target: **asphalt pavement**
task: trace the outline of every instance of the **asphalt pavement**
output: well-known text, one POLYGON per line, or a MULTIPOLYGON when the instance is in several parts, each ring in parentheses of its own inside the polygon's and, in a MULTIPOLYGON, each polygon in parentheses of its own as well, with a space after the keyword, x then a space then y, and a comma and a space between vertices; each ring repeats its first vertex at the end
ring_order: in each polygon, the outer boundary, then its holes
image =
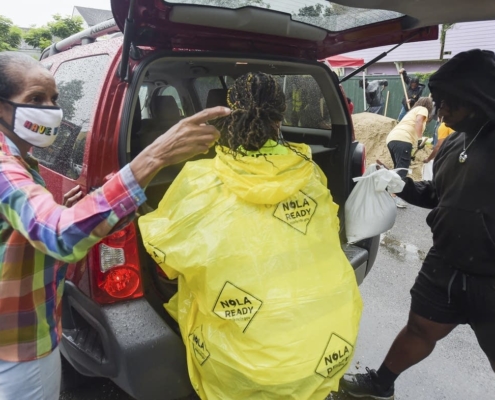
MULTIPOLYGON (((380 250, 374 267, 361 286, 364 307, 359 336, 355 354, 350 370, 356 372, 365 372, 365 367, 378 368, 396 335, 406 323, 410 304, 409 291, 421 266, 423 260, 431 245, 431 233, 425 221, 428 210, 409 206, 405 209, 400 209, 393 229, 382 236, 380 250)), ((396 382, 396 400, 487 400, 495 398, 495 376, 485 356, 479 347, 475 337, 469 326, 459 326, 446 338, 439 343, 433 353, 424 361, 402 374, 396 382)), ((60 400, 127 400, 132 399, 107 380, 99 379, 90 381, 77 390, 63 392, 60 400)), ((351 399, 340 394, 335 400, 351 399)))

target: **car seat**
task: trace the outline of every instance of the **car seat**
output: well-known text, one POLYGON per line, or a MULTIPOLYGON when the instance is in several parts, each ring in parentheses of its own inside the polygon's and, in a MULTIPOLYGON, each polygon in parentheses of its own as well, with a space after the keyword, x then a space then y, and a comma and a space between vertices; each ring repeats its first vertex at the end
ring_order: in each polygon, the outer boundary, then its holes
POLYGON ((174 97, 169 95, 161 96, 157 95, 158 91, 153 96, 150 103, 151 119, 143 119, 141 122, 141 128, 137 136, 138 136, 141 149, 143 149, 152 143, 157 138, 181 120, 182 117, 178 106, 174 97))
POLYGON ((208 93, 206 103, 206 107, 204 108, 209 108, 217 106, 221 106, 228 107, 227 99, 227 95, 228 89, 225 89, 222 88, 218 89, 210 89, 208 93))

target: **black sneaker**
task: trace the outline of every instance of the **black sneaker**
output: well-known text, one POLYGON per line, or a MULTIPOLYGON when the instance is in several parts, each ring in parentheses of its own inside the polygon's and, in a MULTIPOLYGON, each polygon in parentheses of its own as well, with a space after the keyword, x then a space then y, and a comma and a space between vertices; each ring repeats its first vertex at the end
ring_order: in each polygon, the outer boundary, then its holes
POLYGON ((394 385, 388 388, 383 388, 378 382, 378 376, 376 371, 366 368, 367 373, 361 374, 345 374, 340 381, 340 389, 355 398, 369 398, 377 400, 394 400, 394 385))

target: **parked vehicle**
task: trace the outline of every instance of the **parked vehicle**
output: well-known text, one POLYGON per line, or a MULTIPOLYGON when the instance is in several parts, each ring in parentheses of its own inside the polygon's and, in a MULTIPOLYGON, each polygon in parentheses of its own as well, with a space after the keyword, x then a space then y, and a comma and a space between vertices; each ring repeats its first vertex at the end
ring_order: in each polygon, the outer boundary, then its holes
MULTIPOLYGON (((341 236, 344 249, 360 283, 372 267, 377 253, 379 237, 371 238, 354 245, 345 245, 343 205, 353 187, 352 178, 361 175, 365 167, 365 151, 363 145, 356 142, 345 96, 336 76, 327 66, 317 61, 332 55, 367 47, 396 43, 411 37, 417 40, 437 38, 437 27, 403 30, 403 15, 394 12, 368 13, 362 19, 340 15, 327 19, 302 17, 297 20, 289 14, 262 7, 223 8, 210 5, 196 5, 144 0, 112 0, 114 18, 55 44, 42 52, 41 61, 54 75, 60 91, 60 103, 64 111, 64 121, 55 144, 48 149, 35 149, 34 154, 40 161, 42 174, 56 199, 61 202, 63 194, 76 185, 89 192, 100 186, 158 136, 180 120, 206 107, 225 105, 227 86, 237 77, 249 71, 260 71, 276 75, 287 94, 288 112, 281 130, 286 140, 309 143, 315 160, 327 175, 329 188, 340 207, 341 236)), ((63 331, 61 349, 63 356, 82 375, 110 378, 125 391, 137 399, 179 399, 193 392, 188 378, 185 351, 177 326, 161 306, 176 292, 176 282, 168 279, 143 249, 137 224, 132 224, 100 242, 83 261, 69 267, 63 300, 63 331)), ((155 208, 183 165, 175 165, 162 170, 146 189, 147 201, 140 209, 141 215, 155 208)), ((205 157, 213 157, 215 152, 211 151, 205 157)))

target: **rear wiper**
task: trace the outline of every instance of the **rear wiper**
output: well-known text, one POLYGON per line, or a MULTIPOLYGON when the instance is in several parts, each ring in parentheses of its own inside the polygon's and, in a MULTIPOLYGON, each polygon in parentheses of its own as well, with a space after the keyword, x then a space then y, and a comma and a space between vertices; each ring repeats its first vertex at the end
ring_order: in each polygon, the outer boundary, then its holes
POLYGON ((382 53, 373 59, 349 74, 349 75, 344 76, 339 82, 340 83, 347 81, 347 80, 356 75, 365 69, 369 66, 382 59, 383 58, 398 47, 409 41, 420 33, 422 32, 420 31, 415 33, 408 38, 406 39, 389 50, 382 53))

